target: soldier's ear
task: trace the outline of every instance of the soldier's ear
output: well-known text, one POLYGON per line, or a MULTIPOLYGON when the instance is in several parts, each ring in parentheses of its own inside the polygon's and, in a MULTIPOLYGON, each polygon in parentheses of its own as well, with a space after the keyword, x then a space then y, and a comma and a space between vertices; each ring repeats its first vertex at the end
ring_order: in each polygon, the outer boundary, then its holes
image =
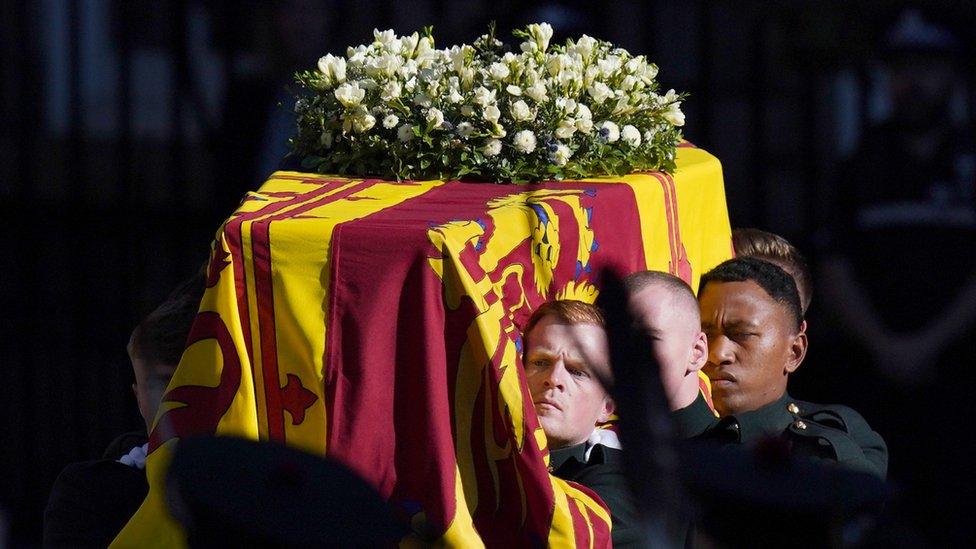
POLYGON ((613 400, 610 396, 606 396, 604 402, 603 407, 599 416, 596 423, 603 423, 609 420, 613 415, 615 411, 615 404, 613 400))
POLYGON ((696 372, 700 370, 708 360, 708 349, 707 338, 704 332, 699 331, 697 335, 691 351, 689 372, 696 372))
POLYGON ((788 351, 789 353, 785 367, 785 374, 793 373, 801 364, 805 357, 807 351, 808 341, 807 335, 805 331, 800 331, 794 335, 793 334, 788 351))

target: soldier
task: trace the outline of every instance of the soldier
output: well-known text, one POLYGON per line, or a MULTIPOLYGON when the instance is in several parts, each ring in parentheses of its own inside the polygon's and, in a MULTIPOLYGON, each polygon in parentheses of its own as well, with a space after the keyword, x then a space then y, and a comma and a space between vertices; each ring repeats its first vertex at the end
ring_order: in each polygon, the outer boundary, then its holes
POLYGON ((844 406, 816 404, 798 401, 790 397, 786 390, 789 376, 801 365, 807 350, 807 334, 801 330, 802 318, 800 299, 792 277, 772 263, 749 257, 726 261, 702 277, 699 292, 702 328, 708 338, 709 358, 703 369, 712 381, 713 401, 721 420, 703 436, 729 443, 749 445, 769 437, 785 437, 793 454, 822 458, 884 478, 887 470, 887 449, 883 440, 856 411, 844 406))
POLYGON ((619 547, 639 543, 640 533, 636 527, 635 508, 624 477, 620 444, 614 431, 607 429, 598 429, 596 424, 608 421, 616 406, 603 383, 610 378, 609 353, 604 315, 596 306, 579 301, 565 300, 547 302, 532 313, 524 331, 524 364, 528 386, 539 421, 546 435, 550 452, 550 471, 557 477, 579 483, 595 491, 611 511, 613 545, 619 547))

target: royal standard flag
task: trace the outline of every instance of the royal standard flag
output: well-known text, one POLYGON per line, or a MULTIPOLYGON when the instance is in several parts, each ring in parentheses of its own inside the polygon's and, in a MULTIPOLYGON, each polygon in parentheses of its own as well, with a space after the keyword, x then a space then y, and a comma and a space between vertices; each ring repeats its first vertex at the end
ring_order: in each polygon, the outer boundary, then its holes
POLYGON ((434 542, 463 547, 530 545, 601 547, 610 545, 610 513, 592 490, 549 475, 547 444, 532 407, 521 366, 521 328, 533 310, 550 298, 595 299, 605 268, 621 274, 649 268, 675 273, 696 288, 700 274, 731 256, 730 230, 719 162, 707 152, 687 145, 678 149, 676 174, 648 173, 615 178, 523 185, 357 179, 278 171, 222 225, 213 243, 206 291, 181 362, 165 396, 150 437, 149 496, 113 544, 117 547, 185 546, 185 535, 166 510, 163 480, 170 455, 181 437, 206 433, 280 442, 341 461, 371 483, 408 520, 411 533, 402 544, 434 542))

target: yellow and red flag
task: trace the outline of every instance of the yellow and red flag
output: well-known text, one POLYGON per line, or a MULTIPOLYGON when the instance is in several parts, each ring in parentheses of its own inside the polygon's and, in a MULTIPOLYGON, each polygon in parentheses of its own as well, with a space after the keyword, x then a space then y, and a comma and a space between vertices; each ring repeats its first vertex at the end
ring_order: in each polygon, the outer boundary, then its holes
POLYGON ((548 451, 524 382, 520 329, 534 308, 553 298, 595 299, 604 268, 622 274, 646 268, 673 272, 697 288, 699 274, 731 256, 730 233, 720 165, 708 152, 687 146, 679 148, 675 176, 651 172, 618 178, 525 185, 365 180, 278 171, 227 220, 214 239, 206 292, 181 362, 163 402, 150 438, 148 498, 113 544, 119 548, 185 545, 185 536, 165 509, 163 476, 174 445, 180 437, 207 433, 281 442, 342 461, 370 482, 410 523, 413 533, 404 543, 434 541, 456 546, 539 545, 599 547, 610 545, 610 514, 589 489, 551 476, 547 471, 548 451))

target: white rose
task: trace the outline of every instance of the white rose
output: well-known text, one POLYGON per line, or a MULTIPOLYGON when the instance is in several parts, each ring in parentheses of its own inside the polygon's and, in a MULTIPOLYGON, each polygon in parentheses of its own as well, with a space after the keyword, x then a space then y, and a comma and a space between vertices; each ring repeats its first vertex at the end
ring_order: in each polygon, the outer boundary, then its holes
POLYGON ((398 140, 404 143, 411 141, 414 137, 413 128, 408 124, 404 124, 399 127, 397 133, 398 140))
POLYGON ((516 96, 521 96, 522 94, 522 89, 518 86, 510 84, 506 87, 506 91, 511 95, 516 96))
POLYGON ((486 142, 483 153, 487 157, 492 157, 498 155, 501 151, 502 146, 502 142, 498 139, 490 139, 486 142))
POLYGON ((351 84, 347 83, 340 86, 334 91, 335 98, 347 108, 353 108, 359 105, 365 96, 365 90, 361 89, 358 83, 353 83, 351 84))
POLYGON ((531 98, 535 101, 540 103, 545 101, 547 97, 546 89, 545 85, 540 82, 537 82, 525 90, 525 94, 531 98))
POLYGON ((432 128, 437 128, 441 126, 444 121, 444 117, 442 111, 436 108, 430 108, 427 113, 426 118, 428 125, 432 128))
POLYGON ((401 83, 391 80, 384 85, 381 91, 381 98, 385 101, 390 101, 400 96, 402 91, 401 83))
POLYGON ((596 104, 601 104, 609 98, 613 96, 613 91, 605 84, 601 82, 596 82, 588 88, 588 92, 596 104))
POLYGON ((375 117, 370 114, 362 114, 362 115, 353 116, 352 123, 353 130, 357 133, 364 133, 371 129, 375 125, 376 121, 375 117))
POLYGON ((513 103, 510 110, 513 118, 518 121, 527 121, 534 118, 534 114, 527 104, 523 100, 519 100, 513 103))
POLYGON ((461 107, 461 112, 462 116, 469 117, 473 116, 475 114, 475 110, 473 106, 467 105, 465 105, 461 107))
POLYGON ((496 100, 496 94, 495 90, 489 90, 482 86, 474 90, 474 102, 482 106, 486 106, 495 102, 496 100))
POLYGON ((550 154, 550 159, 556 166, 564 166, 572 155, 572 151, 564 144, 558 144, 555 151, 550 154))
POLYGON ((489 75, 496 80, 503 80, 510 75, 510 70, 505 64, 498 62, 491 64, 489 71, 489 75))
POLYGON ((632 125, 628 125, 623 126, 620 132, 620 138, 626 143, 632 147, 636 147, 640 145, 641 141, 641 136, 639 130, 632 125))
POLYGON ((618 125, 610 121, 602 121, 599 126, 599 133, 602 138, 611 143, 617 141, 620 135, 618 125))
POLYGON ((457 128, 457 132, 462 138, 467 139, 475 131, 475 127, 470 123, 465 121, 458 124, 457 128))
POLYGON ((576 121, 572 119, 565 119, 560 122, 558 127, 554 132, 555 136, 561 139, 569 139, 576 131, 576 121))
POLYGON ((497 106, 493 105, 488 105, 490 106, 485 107, 483 114, 484 119, 490 122, 498 122, 501 113, 497 106))
POLYGON ((399 122, 399 118, 394 114, 389 114, 384 118, 383 123, 384 128, 391 129, 396 126, 399 122))
POLYGON ((532 131, 528 130, 523 130, 514 135, 514 143, 517 148, 524 153, 530 153, 535 150, 537 142, 536 137, 532 131))

